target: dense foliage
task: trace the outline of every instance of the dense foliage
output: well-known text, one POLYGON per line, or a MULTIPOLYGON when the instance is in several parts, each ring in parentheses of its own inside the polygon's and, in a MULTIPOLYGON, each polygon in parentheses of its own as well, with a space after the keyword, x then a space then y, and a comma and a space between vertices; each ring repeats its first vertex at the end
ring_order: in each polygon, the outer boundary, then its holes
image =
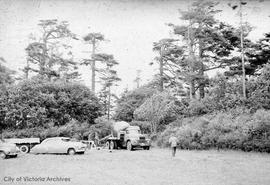
POLYGON ((175 133, 178 138, 179 142, 179 147, 186 149, 209 149, 207 148, 240 149, 246 151, 252 151, 250 150, 265 152, 270 152, 270 111, 263 110, 259 110, 252 114, 249 111, 245 110, 236 109, 229 112, 222 112, 212 115, 197 117, 184 118, 174 122, 167 126, 166 130, 162 133, 158 139, 158 144, 162 146, 168 146, 168 139, 172 133, 175 133))
POLYGON ((145 100, 153 95, 153 94, 157 91, 152 88, 147 86, 144 86, 139 88, 134 90, 135 91, 130 91, 123 94, 119 100, 117 101, 117 105, 115 113, 114 119, 119 120, 127 121, 129 122, 133 120, 134 118, 134 112, 139 106, 143 104, 145 100))
POLYGON ((149 133, 159 146, 168 146, 168 138, 173 132, 179 138, 179 148, 192 149, 224 148, 270 152, 270 33, 266 33, 264 37, 254 42, 248 39, 248 35, 251 30, 250 24, 241 24, 240 29, 216 19, 220 10, 216 10, 218 3, 206 0, 193 2, 187 11, 180 11, 181 25, 168 24, 172 29, 171 38, 165 38, 153 43, 153 50, 158 53, 156 60, 159 67, 159 72, 149 84, 139 87, 139 77, 137 77, 137 88, 123 93, 119 99, 112 91, 112 87, 120 80, 114 67, 119 64, 111 54, 99 53, 98 44, 106 38, 100 33, 90 33, 82 39, 91 46, 91 57, 87 59, 82 59, 81 65, 91 66, 91 91, 85 86, 74 82, 79 78, 77 62, 75 63, 70 40, 78 40, 75 35, 69 29, 68 22, 55 20, 42 20, 38 23, 41 30, 41 37, 36 38, 26 48, 27 64, 23 70, 25 74, 24 79, 15 83, 14 72, 4 65, 6 59, 0 58, 0 129, 4 137, 38 137, 42 139, 55 136, 67 136, 79 139, 86 139, 97 140, 111 133, 113 120, 127 121, 140 127, 143 133, 149 133), (225 72, 210 78, 207 71, 225 68, 225 72), (104 88, 95 94, 96 82, 104 88), (115 112, 113 102, 117 98, 115 112))
POLYGON ((18 128, 47 127, 51 124, 54 126, 61 126, 74 119, 81 122, 86 122, 90 124, 94 124, 94 119, 100 115, 100 107, 97 99, 88 88, 82 85, 62 82, 49 82, 38 80, 28 80, 22 82, 17 85, 10 86, 6 91, 1 93, 0 97, 1 101, 0 112, 0 122, 2 128, 9 128, 13 129, 18 128))
POLYGON ((155 94, 149 98, 139 107, 135 110, 134 115, 135 119, 138 120, 143 121, 147 121, 151 123, 151 132, 152 132, 156 133, 158 130, 162 130, 162 125, 164 125, 175 120, 179 114, 181 110, 179 105, 177 105, 178 102, 176 98, 168 93, 169 92, 161 92, 163 93, 159 93, 155 94))

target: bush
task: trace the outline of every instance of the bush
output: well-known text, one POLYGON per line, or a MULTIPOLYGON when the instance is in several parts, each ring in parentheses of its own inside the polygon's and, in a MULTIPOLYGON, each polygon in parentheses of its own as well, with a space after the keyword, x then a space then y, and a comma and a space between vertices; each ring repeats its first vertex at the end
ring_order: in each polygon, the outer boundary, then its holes
POLYGON ((189 113, 191 116, 202 115, 207 113, 211 111, 205 106, 205 105, 202 101, 196 100, 192 100, 189 105, 188 109, 189 113))
POLYGON ((71 120, 71 121, 66 124, 67 125, 59 126, 51 126, 47 128, 41 127, 37 127, 28 129, 24 129, 6 130, 1 134, 5 138, 26 138, 37 137, 43 140, 49 137, 66 137, 75 138, 79 140, 83 139, 87 140, 91 129, 90 128, 90 124, 86 123, 88 122, 81 123, 75 120, 71 120))
POLYGON ((171 95, 167 92, 161 92, 155 94, 149 98, 139 107, 134 111, 134 116, 135 120, 143 121, 147 121, 151 123, 151 132, 157 133, 159 131, 164 129, 163 127, 176 119, 180 111, 179 107, 177 104, 177 99, 171 95))
POLYGON ((95 123, 97 124, 91 125, 89 132, 89 139, 93 140, 98 139, 100 139, 106 136, 107 136, 112 133, 113 127, 112 129, 113 122, 112 120, 108 120, 105 115, 104 117, 100 117, 96 119, 95 118, 95 123))
POLYGON ((100 116, 100 106, 98 100, 88 88, 82 85, 78 84, 59 82, 52 82, 29 80, 8 88, 5 94, 1 93, 0 96, 1 103, 4 105, 0 107, 0 126, 4 129, 17 129, 39 127, 47 127, 49 123, 54 123, 53 126, 60 126, 65 124, 73 119, 83 122, 87 122, 90 124, 94 124, 94 119, 100 116))
POLYGON ((147 86, 142 86, 142 87, 135 89, 135 90, 124 93, 121 97, 117 102, 116 111, 115 109, 114 119, 117 120, 125 121, 129 122, 133 120, 134 119, 134 115, 133 115, 135 110, 144 103, 145 100, 153 95, 156 91, 155 89, 147 86))
POLYGON ((179 147, 186 149, 207 149, 211 148, 236 149, 240 149, 246 151, 251 151, 270 152, 270 111, 264 110, 259 110, 254 114, 249 113, 249 110, 240 109, 236 109, 226 113, 220 112, 215 114, 198 117, 184 118, 178 120, 168 125, 158 138, 157 142, 159 146, 168 146, 168 139, 173 132, 177 135, 179 142, 179 147))

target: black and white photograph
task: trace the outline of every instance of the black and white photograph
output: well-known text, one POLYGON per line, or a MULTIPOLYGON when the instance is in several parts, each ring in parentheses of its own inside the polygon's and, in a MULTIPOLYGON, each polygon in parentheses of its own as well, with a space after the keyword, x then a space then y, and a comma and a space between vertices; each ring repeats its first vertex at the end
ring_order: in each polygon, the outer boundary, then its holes
POLYGON ((270 0, 64 0, 0 0, 0 185, 270 185, 270 0))

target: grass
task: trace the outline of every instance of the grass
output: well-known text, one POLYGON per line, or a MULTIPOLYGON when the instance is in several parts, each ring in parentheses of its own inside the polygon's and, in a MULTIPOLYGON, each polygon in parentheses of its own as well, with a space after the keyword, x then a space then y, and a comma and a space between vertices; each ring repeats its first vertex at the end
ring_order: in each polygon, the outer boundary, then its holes
POLYGON ((217 151, 213 150, 207 151, 196 151, 178 150, 175 158, 172 158, 170 150, 166 149, 152 149, 148 151, 140 150, 130 152, 125 150, 116 150, 111 153, 106 150, 89 150, 83 155, 67 156, 69 155, 38 155, 28 154, 5 160, 0 161, 0 184, 54 184, 59 185, 63 184, 94 185, 195 185, 266 185, 270 184, 270 155, 262 153, 247 153, 235 151, 217 151), (14 178, 19 177, 53 177, 70 178, 69 182, 58 181, 56 182, 28 182, 5 182, 3 178, 9 176, 14 178))

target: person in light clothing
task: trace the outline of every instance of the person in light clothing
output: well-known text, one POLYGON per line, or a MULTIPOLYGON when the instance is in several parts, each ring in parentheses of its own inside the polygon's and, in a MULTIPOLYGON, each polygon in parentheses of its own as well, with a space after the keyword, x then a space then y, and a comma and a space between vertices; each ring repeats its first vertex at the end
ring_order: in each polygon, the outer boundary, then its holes
POLYGON ((171 145, 172 151, 172 157, 175 157, 177 144, 177 139, 173 134, 169 139, 169 144, 171 145))

